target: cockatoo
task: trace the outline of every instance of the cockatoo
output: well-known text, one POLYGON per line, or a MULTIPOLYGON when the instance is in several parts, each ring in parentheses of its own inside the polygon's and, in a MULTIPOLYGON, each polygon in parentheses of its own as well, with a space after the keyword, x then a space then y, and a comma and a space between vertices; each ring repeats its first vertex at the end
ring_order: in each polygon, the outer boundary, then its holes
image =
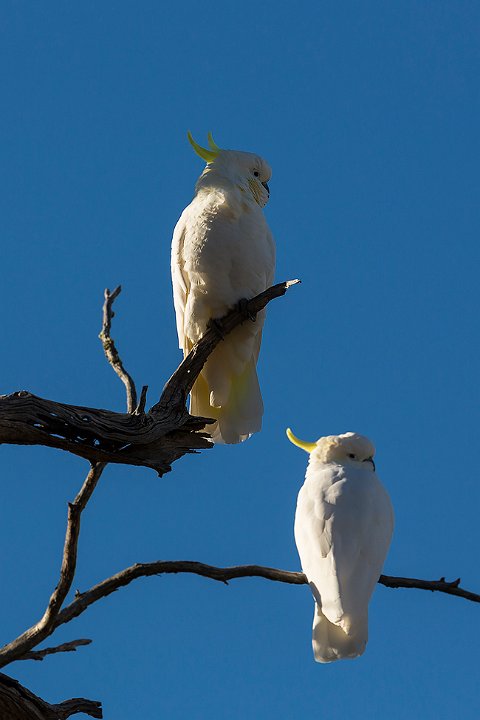
POLYGON ((299 492, 295 518, 294 534, 303 570, 307 578, 315 600, 312 642, 315 660, 324 663, 346 658, 355 658, 364 652, 368 638, 368 604, 381 572, 389 547, 393 530, 393 510, 389 496, 377 477, 373 458, 375 449, 369 438, 350 432, 336 436, 321 437, 317 442, 309 443, 298 440, 288 428, 287 435, 291 442, 310 453, 304 484, 299 492))
MULTIPOLYGON (((219 318, 242 299, 249 299, 264 291, 273 283, 275 263, 275 245, 262 210, 269 198, 270 166, 260 157, 251 153, 220 149, 208 134, 210 150, 199 146, 188 132, 189 140, 195 151, 207 164, 196 184, 195 197, 182 213, 173 233, 171 263, 174 302, 179 344, 185 356, 204 333, 210 320, 219 318)), ((208 425, 208 431, 216 443, 239 443, 261 429, 263 405, 256 369, 265 315, 263 310, 254 321, 248 320, 225 337, 209 357, 191 392, 190 414, 216 419, 215 425, 208 425)))

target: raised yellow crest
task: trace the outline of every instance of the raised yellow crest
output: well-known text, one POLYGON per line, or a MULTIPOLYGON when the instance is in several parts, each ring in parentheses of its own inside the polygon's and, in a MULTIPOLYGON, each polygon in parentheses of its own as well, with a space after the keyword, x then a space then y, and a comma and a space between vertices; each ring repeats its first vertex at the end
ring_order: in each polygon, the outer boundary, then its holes
POLYGON ((310 443, 303 441, 299 439, 295 436, 290 428, 286 428, 286 434, 288 438, 293 444, 309 453, 311 453, 317 446, 317 442, 310 443))
POLYGON ((197 155, 208 163, 210 163, 214 161, 220 152, 220 148, 216 144, 213 139, 211 132, 208 133, 208 143, 211 149, 204 148, 197 143, 193 138, 189 130, 187 136, 189 141, 197 155))

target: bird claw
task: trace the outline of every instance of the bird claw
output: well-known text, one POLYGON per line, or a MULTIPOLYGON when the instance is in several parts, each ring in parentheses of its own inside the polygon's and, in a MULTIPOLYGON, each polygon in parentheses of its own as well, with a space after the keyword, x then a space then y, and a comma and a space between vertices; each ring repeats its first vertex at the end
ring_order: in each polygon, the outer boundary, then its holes
POLYGON ((220 319, 211 318, 207 325, 207 329, 212 329, 215 333, 221 340, 225 340, 225 333, 220 319))
POLYGON ((257 314, 249 311, 248 306, 248 302, 249 302, 246 298, 242 298, 238 303, 238 308, 239 312, 243 315, 245 319, 249 319, 253 322, 255 322, 257 318, 257 314))

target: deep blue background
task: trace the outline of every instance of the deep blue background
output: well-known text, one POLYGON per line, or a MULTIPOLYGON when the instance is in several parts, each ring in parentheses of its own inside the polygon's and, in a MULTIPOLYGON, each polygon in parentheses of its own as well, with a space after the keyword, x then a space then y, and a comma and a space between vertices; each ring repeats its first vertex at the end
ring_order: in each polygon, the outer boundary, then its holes
MULTIPOLYGON (((187 127, 203 145, 209 129, 220 146, 262 153, 273 167, 272 194, 266 213, 278 245, 278 280, 301 276, 303 284, 270 305, 260 361, 260 377, 266 408, 263 432, 239 447, 221 447, 179 461, 170 475, 158 480, 152 471, 110 466, 84 516, 75 588, 83 589, 137 560, 194 559, 221 565, 255 563, 299 570, 292 528, 295 503, 308 458, 284 439, 287 424, 306 439, 353 430, 370 436, 377 446, 377 469, 392 496, 398 522, 385 573, 430 578, 461 576, 464 586, 479 592, 479 285, 479 4, 461 1, 229 2, 6 2, 0 8, 1 135, 1 392, 23 389, 60 401, 123 410, 124 390, 106 363, 98 340, 104 287, 123 283, 112 334, 139 386, 149 383, 151 404, 179 361, 170 286, 169 259, 171 232, 203 166, 186 141, 187 127)), ((479 606, 443 595, 379 587, 371 603, 370 642, 363 658, 323 667, 313 663, 309 639, 313 605, 307 589, 245 578, 223 586, 191 575, 144 579, 106 599, 56 634, 49 643, 90 636, 95 643, 72 654, 12 665, 7 671, 53 703, 78 694, 103 700, 106 719, 261 718, 479 718, 478 686, 479 606)), ((1 636, 5 643, 39 618, 57 581, 68 501, 74 497, 87 470, 87 462, 46 448, 0 447, 1 636)))

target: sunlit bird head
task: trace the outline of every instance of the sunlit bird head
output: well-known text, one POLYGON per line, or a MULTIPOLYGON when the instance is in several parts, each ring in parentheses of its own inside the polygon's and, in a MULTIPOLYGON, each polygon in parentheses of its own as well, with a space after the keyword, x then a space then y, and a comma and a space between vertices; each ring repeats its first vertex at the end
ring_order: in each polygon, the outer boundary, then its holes
POLYGON ((288 438, 293 444, 309 453, 312 457, 321 462, 332 462, 342 464, 370 462, 375 470, 375 465, 373 459, 375 452, 375 448, 372 442, 366 437, 352 432, 348 432, 343 434, 321 437, 315 442, 306 442, 301 440, 294 435, 289 427, 286 432, 288 438))
POLYGON ((200 185, 208 186, 213 175, 227 179, 244 192, 248 193, 258 205, 263 208, 268 202, 270 191, 268 183, 271 177, 271 168, 265 160, 256 154, 247 152, 223 149, 216 144, 210 131, 208 135, 208 148, 203 147, 195 141, 190 131, 187 131, 187 137, 196 154, 207 163, 206 167, 200 179, 200 185))

